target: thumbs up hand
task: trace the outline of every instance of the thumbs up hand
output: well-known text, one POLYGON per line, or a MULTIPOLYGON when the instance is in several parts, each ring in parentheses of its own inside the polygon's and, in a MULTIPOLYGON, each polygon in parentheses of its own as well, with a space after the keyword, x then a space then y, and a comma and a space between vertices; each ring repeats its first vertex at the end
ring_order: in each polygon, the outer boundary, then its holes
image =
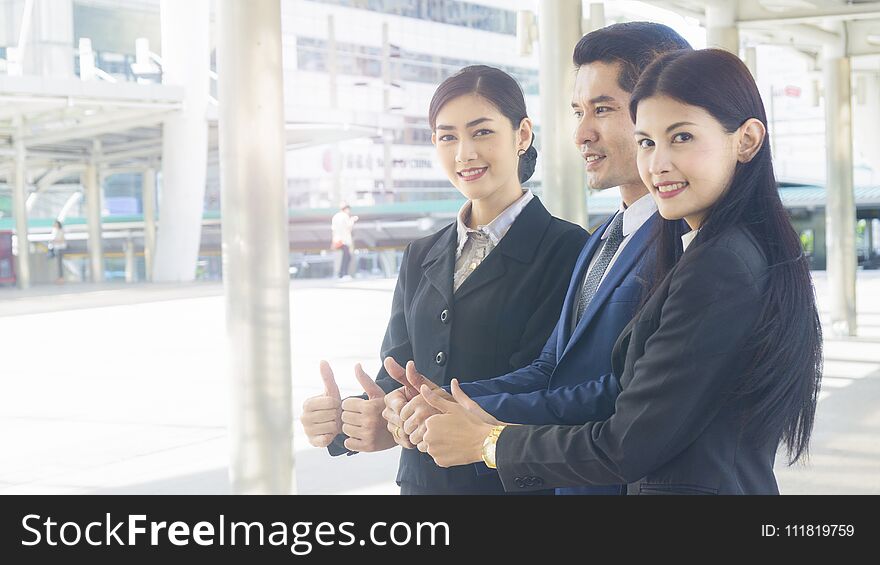
MULTIPOLYGON (((407 403, 400 413, 400 418, 404 421, 403 428, 404 434, 408 435, 410 443, 416 446, 421 442, 426 430, 425 422, 430 416, 441 413, 428 402, 424 396, 420 394, 407 403)), ((452 395, 448 393, 416 370, 414 362, 410 361, 406 367, 406 377, 411 387, 417 390, 424 386, 446 400, 453 401, 452 395)))
POLYGON ((327 447, 342 430, 342 402, 339 390, 331 367, 327 361, 321 361, 320 366, 321 377, 324 385, 324 393, 306 400, 303 405, 303 412, 301 418, 301 422, 311 444, 317 447, 327 447))
POLYGON ((342 401, 342 432, 350 437, 344 442, 347 449, 360 452, 370 452, 388 449, 396 445, 394 439, 388 431, 386 422, 382 416, 382 412, 385 407, 385 394, 383 389, 377 385, 373 379, 365 373, 361 365, 357 364, 354 369, 356 378, 367 395, 367 399, 356 397, 350 397, 342 401))
POLYGON ((428 418, 425 423, 426 430, 421 442, 416 445, 418 449, 429 454, 440 467, 449 467, 482 461, 482 443, 496 425, 503 425, 466 395, 460 388, 457 380, 452 380, 452 401, 442 397, 425 385, 421 387, 421 394, 439 413, 428 418))

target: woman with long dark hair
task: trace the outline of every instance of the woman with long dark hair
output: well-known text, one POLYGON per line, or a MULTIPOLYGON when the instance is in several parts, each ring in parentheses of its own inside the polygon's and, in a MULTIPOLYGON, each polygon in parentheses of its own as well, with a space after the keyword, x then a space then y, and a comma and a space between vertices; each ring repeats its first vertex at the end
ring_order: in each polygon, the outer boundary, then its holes
MULTIPOLYGON (((330 366, 322 362, 325 394, 306 400, 301 420, 312 445, 328 447, 332 455, 387 449, 407 442, 398 426, 389 430, 382 414, 385 394, 401 386, 391 375, 405 382, 403 366, 413 359, 432 382, 447 385, 453 376, 465 381, 484 379, 518 369, 535 359, 556 324, 574 265, 586 239, 586 232, 578 226, 551 216, 536 196, 522 186, 534 172, 537 153, 522 90, 513 78, 497 68, 471 65, 445 80, 438 88, 430 104, 429 121, 438 160, 452 183, 467 200, 455 221, 438 232, 410 243, 405 250, 393 299, 391 316, 380 353, 385 362, 374 383, 358 365, 354 370, 367 395, 341 400, 330 366)), ((414 449, 404 449, 397 478, 402 494, 504 494, 501 483, 496 474, 478 475, 475 468, 441 469, 426 455, 414 449)))
POLYGON ((781 201, 773 171, 764 107, 754 81, 744 64, 730 52, 711 50, 672 52, 661 57, 645 71, 633 93, 630 109, 636 126, 639 171, 666 221, 662 235, 658 233, 658 281, 639 313, 620 336, 613 351, 613 367, 622 387, 613 417, 579 426, 517 426, 496 422, 453 386, 457 405, 422 387, 429 401, 445 413, 428 419, 423 449, 443 467, 482 460, 496 466, 507 490, 625 482, 632 494, 669 493, 778 494, 773 466, 778 446, 784 443, 790 464, 807 455, 821 377, 821 332, 807 260, 781 201), (684 219, 692 230, 678 237, 679 219, 684 219))

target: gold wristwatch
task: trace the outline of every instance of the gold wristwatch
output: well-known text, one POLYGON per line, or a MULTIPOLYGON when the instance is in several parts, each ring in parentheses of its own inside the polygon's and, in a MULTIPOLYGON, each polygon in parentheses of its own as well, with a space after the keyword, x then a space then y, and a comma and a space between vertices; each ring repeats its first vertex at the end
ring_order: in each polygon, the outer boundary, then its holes
POLYGON ((507 426, 503 425, 498 425, 493 428, 483 442, 481 455, 483 461, 489 468, 494 469, 496 468, 496 456, 495 458, 497 440, 503 430, 507 426))

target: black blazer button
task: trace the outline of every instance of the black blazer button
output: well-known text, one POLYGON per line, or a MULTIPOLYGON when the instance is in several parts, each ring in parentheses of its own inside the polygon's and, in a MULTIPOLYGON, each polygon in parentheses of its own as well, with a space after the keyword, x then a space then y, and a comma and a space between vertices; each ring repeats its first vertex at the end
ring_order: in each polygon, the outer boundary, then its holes
POLYGON ((525 486, 522 479, 523 478, 517 477, 515 479, 515 484, 520 488, 524 488, 525 486))
POLYGON ((449 311, 448 309, 444 309, 441 313, 440 315, 440 319, 443 324, 447 324, 449 321, 449 311))
POLYGON ((540 477, 537 477, 536 476, 534 485, 537 486, 541 486, 544 484, 544 480, 540 477))
POLYGON ((435 360, 436 364, 442 366, 445 364, 446 360, 446 354, 441 351, 437 353, 435 360))

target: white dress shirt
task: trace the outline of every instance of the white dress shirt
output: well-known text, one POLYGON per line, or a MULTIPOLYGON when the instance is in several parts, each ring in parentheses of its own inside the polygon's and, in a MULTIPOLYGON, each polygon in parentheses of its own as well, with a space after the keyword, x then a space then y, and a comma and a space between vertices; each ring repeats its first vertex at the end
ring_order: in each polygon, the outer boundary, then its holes
POLYGON ((689 246, 695 238, 699 232, 699 229, 695 229, 681 236, 683 247, 683 251, 686 251, 689 246))
POLYGON ((470 228, 466 225, 470 218, 472 205, 470 201, 466 202, 459 211, 456 224, 457 238, 456 258, 453 285, 455 292, 461 285, 499 243, 524 208, 534 197, 529 189, 523 191, 522 196, 509 206, 487 225, 479 225, 475 228, 470 228))

